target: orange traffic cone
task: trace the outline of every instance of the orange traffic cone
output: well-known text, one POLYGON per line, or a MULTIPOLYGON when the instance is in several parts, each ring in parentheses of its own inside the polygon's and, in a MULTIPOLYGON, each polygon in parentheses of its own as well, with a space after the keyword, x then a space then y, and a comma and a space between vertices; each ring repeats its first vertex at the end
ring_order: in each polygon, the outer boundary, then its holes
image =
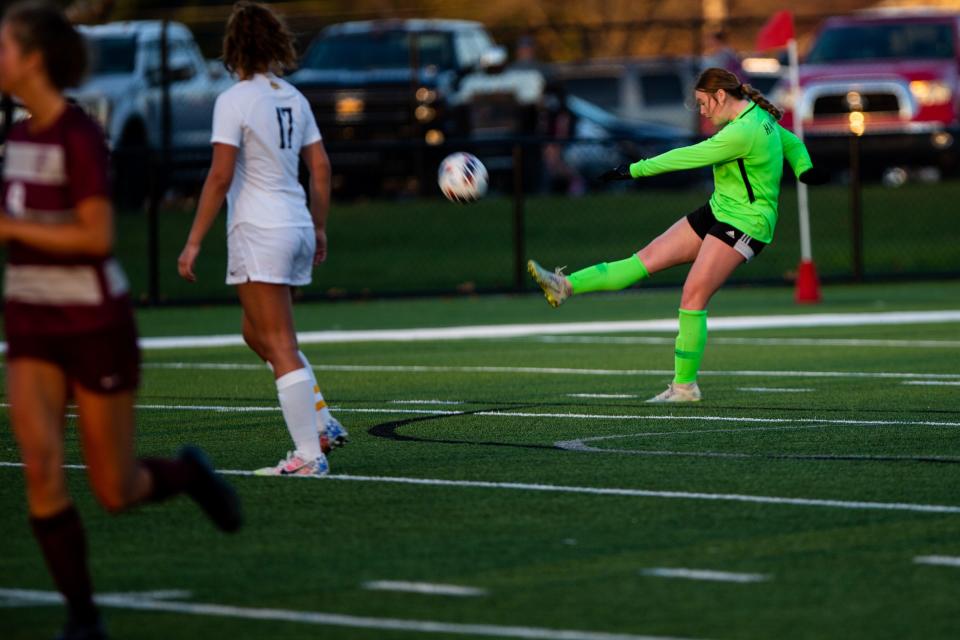
POLYGON ((820 303, 821 299, 819 280, 817 274, 816 268, 812 260, 802 260, 798 268, 795 289, 795 299, 797 303, 806 304, 820 303))

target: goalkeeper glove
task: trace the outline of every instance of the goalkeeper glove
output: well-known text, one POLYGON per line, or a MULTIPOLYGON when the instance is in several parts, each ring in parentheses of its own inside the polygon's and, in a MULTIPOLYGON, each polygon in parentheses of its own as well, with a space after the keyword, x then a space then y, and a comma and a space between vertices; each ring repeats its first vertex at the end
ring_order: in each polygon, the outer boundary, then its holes
POLYGON ((623 163, 615 168, 605 172, 599 176, 599 180, 603 182, 609 182, 634 179, 630 171, 630 163, 623 163))
POLYGON ((798 179, 802 182, 808 185, 821 185, 827 183, 830 177, 829 173, 825 170, 819 167, 812 167, 799 175, 798 179))

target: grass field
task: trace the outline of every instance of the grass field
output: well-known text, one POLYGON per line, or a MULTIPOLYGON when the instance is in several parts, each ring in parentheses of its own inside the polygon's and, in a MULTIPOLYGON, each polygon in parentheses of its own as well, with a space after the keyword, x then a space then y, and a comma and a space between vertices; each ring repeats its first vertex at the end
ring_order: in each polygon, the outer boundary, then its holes
MULTIPOLYGON (((334 203, 329 226, 330 257, 306 292, 361 295, 365 292, 507 290, 513 287, 513 207, 511 199, 492 197, 465 208, 439 200, 334 203)), ((682 190, 637 189, 626 194, 598 194, 581 198, 529 197, 525 208, 526 255, 549 265, 567 265, 573 269, 601 261, 622 258, 639 249, 683 215, 705 203, 710 191, 693 188, 682 190)), ((864 191, 864 262, 867 276, 897 276, 955 272, 960 260, 960 236, 942 212, 953 210, 960 196, 960 180, 934 185, 911 184, 897 190, 871 184, 864 191)), ((234 293, 224 285, 226 243, 223 218, 216 223, 197 263, 198 282, 190 285, 177 277, 176 260, 187 235, 193 211, 170 209, 160 213, 160 296, 165 300, 232 298, 234 293)), ((852 272, 849 194, 844 186, 810 189, 814 256, 823 277, 849 277, 852 272)), ((775 241, 759 259, 737 271, 734 278, 744 281, 791 279, 800 255, 795 191, 784 189, 775 241)), ((129 213, 119 217, 119 255, 131 278, 135 294, 146 294, 148 277, 146 221, 143 215, 129 213)), ((657 274, 655 284, 676 283, 683 279, 684 269, 657 274)))
MULTIPOLYGON (((544 323, 537 335, 491 339, 319 343, 304 345, 327 396, 352 435, 351 444, 331 456, 334 477, 325 480, 252 478, 241 473, 277 460, 289 447, 270 374, 240 347, 147 350, 139 414, 139 447, 144 454, 172 454, 184 442, 199 443, 230 476, 245 502, 248 526, 232 538, 218 534, 186 499, 111 518, 95 505, 80 469, 68 470, 71 488, 87 524, 96 586, 107 598, 108 622, 115 638, 260 638, 286 636, 363 639, 439 637, 561 638, 583 640, 661 636, 684 638, 958 638, 960 539, 960 325, 957 312, 924 322, 878 323, 886 312, 959 310, 960 283, 828 288, 820 307, 797 308, 786 289, 732 289, 721 292, 710 312, 715 323, 700 379, 706 400, 697 406, 655 407, 642 402, 669 382, 673 330, 563 333, 565 322, 669 319, 675 317, 678 291, 652 290, 579 299, 554 312, 537 295, 314 304, 297 310, 301 331, 544 323), (786 315, 781 328, 721 329, 725 317, 786 315), (789 327, 811 313, 852 314, 856 326, 789 327), (407 592, 380 581, 454 585, 459 595, 407 592), (189 593, 135 595, 159 590, 189 593)), ((0 529, 0 636, 6 639, 51 637, 63 610, 40 603, 52 587, 27 525, 17 450, 6 424, 0 430, 0 529)), ((237 333, 237 308, 145 310, 139 316, 146 337, 237 333)), ((68 463, 83 463, 73 428, 67 432, 68 463)))

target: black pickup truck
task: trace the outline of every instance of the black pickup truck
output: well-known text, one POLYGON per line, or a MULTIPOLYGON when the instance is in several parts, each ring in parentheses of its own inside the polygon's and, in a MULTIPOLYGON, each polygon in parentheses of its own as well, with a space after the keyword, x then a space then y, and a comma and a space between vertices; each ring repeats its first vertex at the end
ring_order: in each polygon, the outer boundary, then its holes
POLYGON ((496 46, 482 24, 468 21, 419 19, 344 23, 327 27, 312 43, 302 59, 300 70, 289 78, 309 99, 329 151, 335 174, 335 187, 345 188, 344 182, 363 183, 366 188, 392 180, 401 188, 432 173, 447 140, 468 137, 470 124, 459 103, 458 94, 465 77, 489 67, 502 66, 506 60, 506 50, 496 46))

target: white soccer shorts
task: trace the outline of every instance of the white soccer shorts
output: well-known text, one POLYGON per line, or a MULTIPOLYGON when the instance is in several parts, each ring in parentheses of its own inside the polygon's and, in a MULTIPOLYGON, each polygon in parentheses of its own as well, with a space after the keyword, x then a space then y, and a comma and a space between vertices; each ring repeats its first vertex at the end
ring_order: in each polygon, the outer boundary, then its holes
POLYGON ((235 285, 250 282, 304 286, 310 284, 316 245, 316 239, 313 227, 264 228, 242 223, 235 226, 227 235, 228 255, 226 284, 235 285))

